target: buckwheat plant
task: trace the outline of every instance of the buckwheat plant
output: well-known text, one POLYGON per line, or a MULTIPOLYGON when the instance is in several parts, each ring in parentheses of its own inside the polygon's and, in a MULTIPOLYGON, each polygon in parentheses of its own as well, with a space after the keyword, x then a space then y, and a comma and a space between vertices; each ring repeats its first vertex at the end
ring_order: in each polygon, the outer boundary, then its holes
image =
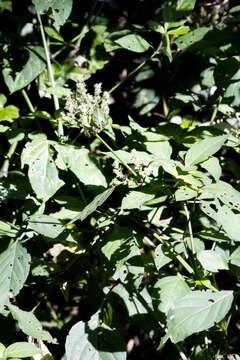
POLYGON ((77 84, 75 93, 71 95, 67 96, 65 107, 66 111, 62 113, 62 118, 65 125, 69 127, 80 128, 83 133, 87 136, 91 136, 93 134, 100 133, 106 126, 108 121, 107 117, 109 113, 109 99, 110 97, 107 91, 102 92, 102 84, 97 82, 94 86, 94 95, 88 93, 85 82, 81 79, 77 84))

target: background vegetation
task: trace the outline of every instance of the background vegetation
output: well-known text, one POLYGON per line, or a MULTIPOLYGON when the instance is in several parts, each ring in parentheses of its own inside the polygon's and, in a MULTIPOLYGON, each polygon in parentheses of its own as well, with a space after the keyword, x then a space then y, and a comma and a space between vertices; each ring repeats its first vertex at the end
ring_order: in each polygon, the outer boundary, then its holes
POLYGON ((240 168, 239 164, 240 74, 240 6, 237 1, 153 0, 107 0, 103 1, 51 0, 16 1, 0 0, 1 85, 0 104, 0 207, 0 358, 5 359, 60 360, 187 359, 191 360, 216 359, 239 359, 240 321, 239 311, 240 261, 240 168))

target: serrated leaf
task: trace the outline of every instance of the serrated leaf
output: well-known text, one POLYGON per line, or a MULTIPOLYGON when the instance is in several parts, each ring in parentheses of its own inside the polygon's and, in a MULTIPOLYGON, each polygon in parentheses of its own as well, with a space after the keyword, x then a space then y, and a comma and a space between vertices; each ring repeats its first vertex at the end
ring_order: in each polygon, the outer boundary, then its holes
POLYGON ((59 31, 60 26, 61 26, 65 23, 69 16, 71 12, 72 8, 72 0, 60 0, 62 1, 56 0, 32 0, 33 5, 35 5, 37 12, 38 10, 41 14, 47 12, 51 7, 51 12, 49 16, 54 20, 54 24, 55 28, 59 31))
POLYGON ((8 301, 8 294, 11 290, 15 296, 19 293, 24 284, 29 273, 30 267, 30 263, 31 257, 18 241, 16 241, 8 247, 5 251, 0 254, 0 271, 1 275, 0 282, 0 312, 2 311, 4 306, 8 301))
POLYGON ((2 72, 4 80, 10 92, 12 93, 25 87, 29 84, 45 69, 46 65, 44 59, 45 59, 44 48, 37 46, 32 46, 26 49, 28 53, 28 60, 24 65, 21 71, 15 72, 11 67, 5 67, 2 72))
POLYGON ((137 52, 139 53, 144 52, 150 48, 151 46, 144 38, 139 35, 135 34, 131 34, 124 36, 117 40, 114 41, 123 48, 127 49, 131 51, 137 52))
POLYGON ((63 181, 59 179, 57 169, 55 164, 50 154, 50 149, 48 140, 36 139, 26 144, 21 156, 22 168, 26 163, 29 167, 28 174, 29 180, 34 191, 39 199, 46 201, 58 191, 60 187, 64 185, 63 181))
POLYGON ((24 358, 29 357, 33 355, 41 353, 41 350, 34 345, 30 343, 26 342, 17 342, 13 344, 12 344, 9 346, 8 346, 3 355, 7 358, 16 358, 16 357, 20 358, 24 358))
POLYGON ((53 340, 51 336, 48 331, 43 330, 42 327, 41 323, 40 323, 32 312, 23 311, 16 306, 14 305, 8 305, 8 307, 14 319, 18 321, 18 325, 23 332, 27 335, 39 340, 43 340, 45 341, 52 342, 53 340))
POLYGON ((225 231, 229 238, 235 241, 240 241, 240 214, 236 214, 230 209, 226 206, 224 205, 223 207, 219 207, 217 214, 217 221, 222 227, 224 231, 225 231))
POLYGON ((54 145, 58 153, 58 161, 65 165, 65 167, 70 169, 78 178, 82 182, 86 185, 91 185, 107 187, 107 183, 105 177, 99 168, 96 160, 93 154, 85 148, 80 149, 73 146, 67 145, 58 145, 56 142, 54 145))
POLYGON ((120 332, 107 327, 98 325, 98 314, 94 314, 91 318, 86 324, 82 321, 75 324, 71 329, 67 337, 65 346, 66 352, 66 356, 67 360, 125 360, 126 356, 125 345, 121 336, 120 332))
POLYGON ((169 311, 167 317, 168 334, 173 343, 176 343, 183 340, 194 333, 209 329, 211 327, 216 323, 220 322, 229 311, 233 300, 233 291, 225 291, 213 292, 208 290, 206 291, 193 291, 178 300, 169 311))
POLYGON ((227 139, 229 137, 226 135, 221 135, 223 136, 211 137, 207 138, 200 141, 194 144, 187 152, 185 158, 185 164, 190 167, 194 165, 198 164, 206 160, 220 149, 227 139))
POLYGON ((148 201, 154 198, 154 195, 145 193, 138 191, 131 191, 123 198, 121 206, 122 209, 136 209, 134 208, 140 209, 146 201, 148 201))
POLYGON ((88 204, 77 216, 72 219, 69 223, 72 223, 78 220, 83 221, 97 209, 97 207, 101 206, 108 198, 112 193, 114 191, 115 187, 105 190, 103 193, 97 195, 93 200, 93 201, 88 204))
POLYGON ((208 271, 214 272, 218 272, 218 270, 228 270, 227 260, 223 255, 218 253, 218 252, 211 250, 204 250, 197 253, 197 258, 201 264, 204 269, 208 271))

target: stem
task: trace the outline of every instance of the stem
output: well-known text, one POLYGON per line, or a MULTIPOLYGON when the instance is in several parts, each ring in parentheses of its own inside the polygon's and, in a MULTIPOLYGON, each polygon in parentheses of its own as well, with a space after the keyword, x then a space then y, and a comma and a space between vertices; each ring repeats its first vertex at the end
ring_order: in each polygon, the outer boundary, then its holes
MULTIPOLYGON (((49 79, 51 83, 52 87, 55 87, 55 83, 52 66, 51 65, 50 57, 49 53, 50 54, 47 43, 45 35, 44 30, 39 12, 37 10, 37 16, 40 27, 40 31, 44 48, 46 57, 49 79)), ((62 122, 60 121, 62 120, 58 119, 58 136, 60 137, 64 135, 62 122)), ((54 106, 56 111, 59 109, 59 103, 58 99, 56 95, 53 95, 54 106)))
POLYGON ((148 61, 153 59, 157 54, 160 50, 162 46, 162 40, 159 45, 152 55, 141 63, 141 64, 136 67, 133 71, 129 73, 130 74, 115 85, 115 86, 111 88, 108 92, 111 93, 117 89, 120 86, 128 79, 132 76, 145 65, 148 61))
POLYGON ((34 112, 35 110, 30 99, 29 99, 28 95, 24 89, 21 90, 21 91, 24 98, 29 108, 30 112, 34 112))
POLYGON ((12 143, 8 152, 6 156, 6 158, 1 168, 0 173, 1 173, 0 177, 3 176, 7 177, 8 176, 8 172, 10 160, 16 149, 17 145, 17 141, 12 143))
POLYGON ((193 234, 191 222, 190 216, 186 203, 184 205, 184 210, 186 214, 188 226, 190 239, 191 243, 192 251, 194 254, 195 250, 194 243, 193 234))
POLYGON ((109 150, 119 161, 121 163, 136 177, 139 177, 135 171, 126 163, 122 160, 108 144, 96 133, 95 134, 95 135, 109 150))
POLYGON ((220 105, 222 100, 222 96, 220 95, 218 98, 218 102, 216 106, 215 104, 214 110, 211 117, 210 121, 210 125, 213 125, 215 119, 220 105))

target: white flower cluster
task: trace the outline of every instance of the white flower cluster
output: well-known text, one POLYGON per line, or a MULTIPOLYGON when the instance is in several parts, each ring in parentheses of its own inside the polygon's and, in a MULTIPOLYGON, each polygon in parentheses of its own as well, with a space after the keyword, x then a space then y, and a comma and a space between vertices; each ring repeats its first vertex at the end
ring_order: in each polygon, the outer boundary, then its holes
POLYGON ((85 82, 82 80, 77 83, 76 93, 67 97, 65 107, 66 112, 62 113, 63 122, 66 126, 73 127, 81 128, 85 135, 89 136, 93 133, 98 133, 102 131, 107 124, 107 116, 109 113, 109 101, 110 97, 108 92, 104 91, 102 94, 102 84, 98 83, 94 85, 94 95, 88 93, 85 82))

